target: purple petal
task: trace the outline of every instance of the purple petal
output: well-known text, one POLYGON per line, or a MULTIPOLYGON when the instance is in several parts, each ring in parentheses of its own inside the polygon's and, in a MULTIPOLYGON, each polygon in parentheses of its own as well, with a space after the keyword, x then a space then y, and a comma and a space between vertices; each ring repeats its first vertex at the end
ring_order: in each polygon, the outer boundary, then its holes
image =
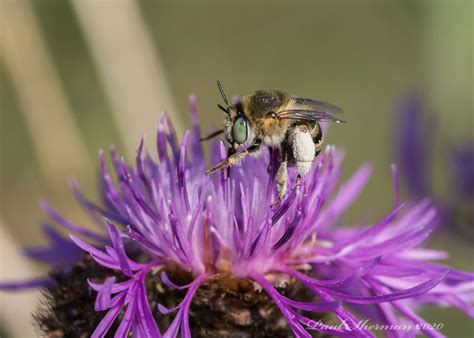
POLYGON ((163 337, 167 338, 176 337, 178 333, 179 328, 181 328, 181 333, 185 338, 190 336, 189 322, 188 324, 189 308, 193 298, 196 291, 206 278, 206 275, 201 275, 194 280, 189 286, 187 293, 182 301, 179 306, 179 310, 175 317, 173 321, 164 334, 163 337))
POLYGON ((400 204, 399 182, 398 171, 396 164, 391 164, 392 177, 393 183, 394 198, 393 203, 393 209, 397 208, 400 204))
POLYGON ((78 187, 76 179, 71 179, 69 184, 77 201, 93 222, 102 230, 103 228, 103 222, 101 222, 100 216, 104 215, 107 213, 104 209, 87 199, 81 192, 78 187))
POLYGON ((191 117, 192 131, 192 151, 193 161, 196 162, 197 166, 204 166, 204 156, 201 139, 201 133, 200 129, 199 120, 197 114, 196 95, 189 95, 189 109, 191 117))
POLYGON ((319 320, 314 320, 310 318, 306 317, 302 315, 296 311, 290 308, 289 311, 294 318, 299 322, 304 325, 306 330, 315 330, 324 334, 336 337, 358 337, 357 333, 349 331, 344 331, 323 323, 319 320))
POLYGON ((169 278, 164 270, 163 270, 160 275, 162 282, 169 287, 169 288, 174 289, 182 290, 187 289, 192 286, 195 281, 192 282, 188 284, 181 286, 179 286, 173 283, 169 278))
POLYGON ((190 206, 188 194, 186 184, 186 175, 185 171, 186 161, 186 150, 187 144, 189 140, 189 132, 186 132, 183 139, 183 144, 180 149, 179 163, 178 164, 177 171, 178 183, 179 189, 181 193, 182 199, 184 201, 187 212, 190 210, 190 206))
POLYGON ((280 238, 272 247, 272 250, 277 250, 285 244, 291 239, 296 228, 300 222, 301 218, 302 218, 302 214, 301 210, 298 210, 296 214, 294 219, 280 238))
POLYGON ((130 297, 130 302, 128 305, 124 315, 118 328, 115 333, 115 337, 128 337, 128 333, 129 333, 137 311, 137 303, 136 286, 134 285, 129 292, 128 297, 130 297))
POLYGON ((18 281, 12 282, 0 282, 0 290, 12 290, 19 291, 23 290, 36 289, 49 286, 55 282, 49 277, 40 277, 18 281))
POLYGON ((81 256, 82 252, 71 240, 63 237, 55 228, 48 224, 42 224, 42 230, 48 239, 49 245, 44 247, 27 247, 23 249, 26 256, 38 261, 50 264, 56 264, 68 266, 77 260, 81 256))
POLYGON ((327 301, 315 302, 303 302, 295 301, 286 297, 281 295, 281 297, 285 303, 295 308, 307 311, 316 312, 328 312, 332 311, 337 307, 339 306, 339 303, 335 301, 331 301, 325 302, 327 301))
POLYGON ((263 250, 263 245, 258 245, 268 239, 268 235, 270 231, 271 227, 271 222, 270 220, 266 220, 262 226, 257 236, 250 246, 249 250, 248 257, 252 257, 253 255, 257 256, 259 252, 263 250))
POLYGON ((371 271, 380 261, 381 257, 377 257, 369 261, 368 261, 353 271, 347 276, 335 279, 329 280, 317 280, 306 275, 296 270, 291 269, 287 267, 282 267, 280 271, 293 275, 304 282, 309 284, 331 289, 344 289, 348 288, 354 284, 371 271))
POLYGON ((474 140, 471 134, 471 138, 453 149, 452 148, 451 157, 449 163, 451 166, 451 181, 453 182, 453 186, 464 201, 472 201, 474 198, 474 140))
POLYGON ((435 135, 433 135, 433 121, 427 121, 421 101, 418 96, 413 95, 405 98, 396 112, 394 126, 396 133, 394 136, 395 142, 395 155, 398 160, 401 171, 412 194, 416 196, 430 195, 429 180, 429 163, 431 152, 430 145, 435 135))
POLYGON ((95 311, 102 311, 107 309, 110 307, 111 297, 112 286, 115 282, 116 277, 110 277, 105 280, 105 281, 100 290, 98 293, 94 307, 95 311))
POLYGON ((293 203, 295 199, 297 194, 296 189, 293 189, 290 194, 283 203, 277 208, 272 217, 272 221, 271 222, 272 224, 276 224, 281 217, 286 213, 289 208, 293 203))
MULTIPOLYGON (((133 283, 133 279, 129 279, 129 280, 122 282, 114 283, 111 287, 110 293, 113 294, 129 289, 132 283, 133 283)), ((93 282, 88 279, 87 281, 90 287, 94 290, 98 292, 101 291, 102 288, 104 284, 98 284, 93 282)))
POLYGON ((423 294, 429 291, 439 284, 447 275, 449 271, 445 271, 445 272, 427 281, 405 290, 394 292, 390 294, 373 296, 369 297, 355 296, 341 293, 333 291, 327 291, 332 295, 338 298, 350 303, 365 304, 375 304, 385 302, 392 302, 396 300, 415 297, 419 295, 423 294))
POLYGON ((291 313, 289 309, 285 304, 282 298, 267 279, 263 276, 253 271, 250 275, 267 293, 278 307, 286 320, 292 331, 297 337, 306 337, 310 338, 311 336, 302 326, 295 318, 294 314, 291 313))
POLYGON ((119 297, 119 301, 117 305, 111 308, 103 318, 94 331, 91 336, 93 338, 101 338, 105 336, 105 335, 109 330, 115 320, 119 314, 122 308, 124 302, 125 296, 125 294, 117 296, 119 297))
POLYGON ((380 221, 367 229, 354 236, 352 236, 348 240, 342 241, 338 245, 339 248, 340 246, 343 250, 347 250, 348 247, 354 247, 361 242, 365 242, 367 238, 372 238, 380 233, 395 219, 399 212, 403 207, 403 205, 399 205, 398 207, 394 209, 380 221))
POLYGON ((89 253, 94 260, 95 260, 100 264, 107 267, 114 269, 119 269, 120 267, 118 263, 107 254, 97 249, 93 246, 87 243, 72 235, 70 235, 71 240, 78 246, 83 250, 89 253))
POLYGON ((130 226, 127 226, 125 230, 126 235, 136 241, 141 245, 148 251, 151 253, 158 255, 163 255, 163 251, 159 248, 151 241, 146 238, 138 232, 132 230, 130 226))
POLYGON ((188 228, 187 238, 189 243, 192 243, 192 239, 194 231, 194 229, 196 225, 198 217, 200 214, 202 210, 202 203, 200 202, 198 202, 195 207, 193 211, 191 219, 189 223, 188 228))
POLYGON ((362 190, 365 186, 372 173, 372 165, 366 164, 359 168, 355 174, 340 188, 334 200, 331 204, 329 208, 322 213, 318 222, 314 227, 315 228, 321 227, 325 228, 332 224, 334 219, 345 211, 359 195, 362 190))
POLYGON ((140 319, 140 324, 143 328, 144 336, 149 337, 155 337, 160 338, 161 334, 151 312, 150 306, 148 300, 146 296, 146 292, 144 283, 143 279, 138 287, 137 294, 138 298, 137 300, 139 313, 141 318, 140 319))
POLYGON ((44 201, 40 201, 40 204, 43 210, 54 220, 68 229, 74 233, 78 234, 101 243, 107 243, 107 239, 104 237, 74 224, 60 215, 53 209, 44 201))
POLYGON ((171 308, 167 308, 167 307, 159 303, 158 303, 157 307, 161 314, 166 315, 173 312, 177 311, 179 309, 179 305, 175 307, 171 308))
POLYGON ((133 274, 129 263, 129 259, 126 254, 124 247, 123 242, 115 226, 106 219, 105 220, 108 227, 110 236, 115 250, 117 254, 120 267, 124 274, 131 277, 133 274))
POLYGON ((382 242, 367 248, 361 248, 356 250, 349 254, 349 256, 361 258, 371 258, 376 256, 387 255, 394 252, 399 252, 405 249, 415 246, 425 240, 432 232, 431 224, 423 224, 423 225, 400 234, 382 242))

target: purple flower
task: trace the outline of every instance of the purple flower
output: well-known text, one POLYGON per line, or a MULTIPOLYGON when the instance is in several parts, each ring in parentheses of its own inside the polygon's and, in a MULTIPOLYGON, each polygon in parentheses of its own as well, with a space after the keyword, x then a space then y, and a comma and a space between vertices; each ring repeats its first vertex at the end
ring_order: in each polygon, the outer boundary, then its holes
MULTIPOLYGON (((242 327, 250 320, 244 304, 255 307, 263 296, 271 305, 258 305, 260 319, 270 321, 274 327, 282 327, 281 317, 296 337, 310 337, 314 330, 334 336, 373 336, 365 320, 385 327, 387 336, 403 336, 423 333, 429 336, 441 336, 415 313, 421 305, 455 306, 474 318, 474 274, 459 271, 432 261, 446 258, 446 253, 420 247, 433 230, 436 210, 427 198, 408 206, 398 203, 397 170, 393 167, 395 193, 392 206, 386 216, 374 223, 349 227, 341 226, 342 217, 368 181, 372 167, 364 164, 346 183, 340 184, 343 154, 330 145, 314 164, 301 186, 290 191, 280 204, 270 208, 276 197, 274 179, 267 169, 270 161, 276 161, 266 152, 259 158, 249 158, 240 166, 210 178, 204 175, 206 166, 200 137, 194 97, 191 101, 192 131, 186 132, 180 145, 171 123, 165 115, 159 123, 156 146, 160 164, 144 153, 144 141, 140 142, 134 166, 130 167, 111 150, 111 160, 117 180, 115 184, 101 152, 100 163, 103 204, 99 206, 83 197, 74 186, 78 200, 99 227, 105 223, 108 236, 101 228, 96 232, 86 230, 61 217, 48 206, 43 206, 51 217, 75 234, 69 237, 100 265, 110 270, 110 275, 101 281, 89 280, 90 287, 97 292, 94 308, 102 318, 92 333, 92 337, 102 337, 115 325, 116 335, 123 338, 131 332, 138 337, 190 337, 198 325, 219 325, 220 318, 214 317, 208 324, 203 317, 189 325, 199 309, 207 306, 207 317, 215 315, 210 309, 220 307, 227 294, 221 290, 231 289, 232 307, 240 310, 231 314, 242 327), (177 295, 179 300, 170 308, 150 296, 156 288, 166 296, 163 301, 177 295), (409 332, 395 329, 398 324, 408 324, 409 332), (334 325, 324 320, 328 314, 339 323, 334 325), (278 308, 281 314, 275 317, 271 306, 278 308)), ((227 154, 222 144, 214 144, 211 150, 212 164, 227 154)), ((55 234, 50 236, 54 249, 63 250, 63 242, 55 234)), ((36 251, 47 260, 52 256, 45 251, 36 251)), ((290 171, 290 182, 294 183, 296 174, 290 171)))
POLYGON ((395 156, 398 162, 409 193, 414 200, 424 196, 434 196, 434 203, 438 209, 438 222, 445 229, 460 234, 464 238, 472 239, 474 235, 474 229, 472 225, 474 221, 474 214, 472 206, 474 202, 474 139, 469 139, 454 145, 450 145, 445 149, 438 149, 434 146, 439 138, 435 119, 428 115, 419 96, 412 95, 406 97, 395 112, 394 146, 395 156), (441 193, 434 189, 432 162, 435 155, 440 156, 446 164, 444 168, 447 173, 448 179, 445 190, 441 193))
POLYGON ((431 174, 428 169, 430 165, 431 154, 430 150, 433 143, 433 134, 429 132, 434 129, 434 121, 425 117, 426 113, 418 96, 408 96, 400 105, 396 111, 395 116, 394 127, 395 157, 399 163, 402 176, 406 181, 411 194, 417 197, 431 195, 431 187, 429 181, 431 174))
POLYGON ((453 188, 454 191, 459 198, 469 201, 474 201, 474 139, 472 139, 455 146, 450 153, 451 157, 449 163, 451 177, 450 177, 453 188))

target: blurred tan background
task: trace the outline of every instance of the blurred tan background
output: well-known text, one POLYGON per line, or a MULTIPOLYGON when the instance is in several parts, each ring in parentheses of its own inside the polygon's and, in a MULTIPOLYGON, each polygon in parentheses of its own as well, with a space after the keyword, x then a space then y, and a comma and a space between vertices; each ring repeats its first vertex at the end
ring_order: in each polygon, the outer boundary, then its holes
MULTIPOLYGON (((415 92, 423 94, 427 108, 436 115, 440 126, 440 141, 433 146, 446 150, 442 145, 473 137, 473 1, 432 1, 178 1, 75 0, 14 1, 0 0, 0 108, 1 114, 0 197, 1 279, 42 274, 45 268, 23 262, 18 252, 21 246, 44 243, 37 223, 45 218, 36 202, 42 196, 65 215, 77 222, 85 221, 69 190, 67 180, 75 176, 87 195, 96 196, 97 151, 113 144, 131 161, 141 134, 146 132, 148 149, 154 150, 154 130, 160 113, 166 109, 181 132, 189 127, 186 99, 191 92, 197 95, 200 116, 205 131, 220 126, 221 115, 216 106, 220 99, 215 82, 222 81, 229 96, 264 88, 281 89, 300 96, 328 101, 343 107, 349 124, 331 127, 327 141, 347 150, 345 177, 364 162, 369 161, 375 165, 374 175, 367 189, 348 215, 347 223, 373 220, 387 211, 391 203, 391 182, 389 166, 392 161, 393 111, 404 95, 415 92)), ((28 311, 35 306, 34 294, 25 302, 21 296, 0 294, 0 336, 32 336, 28 311)), ((426 310, 427 321, 446 322, 444 333, 454 336, 472 335, 474 327, 458 310, 426 310)), ((431 246, 450 250, 454 254, 450 261, 457 268, 472 269, 473 248, 447 236, 433 240, 431 246)), ((436 185, 444 186, 443 157, 436 157, 436 185)))

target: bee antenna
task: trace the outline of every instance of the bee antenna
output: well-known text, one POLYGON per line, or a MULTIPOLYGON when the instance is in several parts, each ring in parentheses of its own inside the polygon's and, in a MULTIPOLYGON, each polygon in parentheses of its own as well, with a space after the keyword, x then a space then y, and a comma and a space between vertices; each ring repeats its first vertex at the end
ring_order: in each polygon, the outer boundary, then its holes
POLYGON ((217 84, 221 95, 223 99, 227 106, 229 106, 229 105, 228 101, 224 92, 224 89, 220 81, 218 80, 217 79, 217 84))
POLYGON ((218 104, 217 103, 217 107, 229 115, 230 115, 230 112, 229 112, 228 108, 224 108, 222 105, 218 104))

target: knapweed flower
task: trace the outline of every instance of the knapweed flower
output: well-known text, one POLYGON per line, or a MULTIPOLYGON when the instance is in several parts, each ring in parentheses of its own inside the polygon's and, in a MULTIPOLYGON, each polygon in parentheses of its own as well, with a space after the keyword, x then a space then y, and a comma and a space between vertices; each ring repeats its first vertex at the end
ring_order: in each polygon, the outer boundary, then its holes
MULTIPOLYGON (((426 304, 458 307, 473 318, 474 274, 432 262, 446 257, 446 253, 420 247, 432 231, 436 210, 427 198, 410 205, 399 204, 396 183, 394 199, 386 216, 371 224, 342 226, 341 221, 346 210, 358 196, 371 174, 371 166, 363 165, 345 184, 340 184, 343 154, 331 146, 327 147, 299 187, 292 189, 278 206, 270 207, 276 198, 273 172, 277 158, 265 152, 260 158, 248 158, 239 166, 210 177, 204 175, 206 167, 193 98, 191 109, 193 126, 180 143, 168 118, 164 116, 159 123, 156 146, 159 164, 145 153, 143 139, 139 146, 134 166, 129 166, 111 150, 111 162, 116 175, 111 175, 102 153, 100 157, 100 174, 103 197, 102 206, 85 199, 74 186, 78 200, 99 228, 97 232, 83 229, 62 217, 45 204, 44 208, 51 217, 74 233, 70 237, 74 243, 88 254, 62 274, 52 274, 57 283, 46 294, 50 302, 36 318, 47 335, 72 333, 100 337, 113 333, 118 337, 126 337, 131 333, 134 337, 249 336, 287 337, 293 333, 297 338, 317 335, 373 337, 372 328, 381 329, 388 336, 442 335, 416 314, 419 307, 426 304)), ((47 226, 55 250, 31 252, 47 258, 67 248, 67 258, 77 257, 75 252, 47 226)), ((210 152, 212 164, 227 154, 222 145, 215 143, 210 152)), ((291 183, 295 182, 295 172, 290 172, 291 183)), ((392 167, 395 183, 397 179, 396 168, 392 167)))
POLYGON ((443 230, 448 230, 470 240, 474 237, 474 208, 471 207, 474 203, 474 139, 470 138, 456 144, 450 144, 443 148, 434 146, 439 140, 436 120, 428 115, 420 97, 411 94, 405 98, 395 112, 394 129, 394 149, 396 158, 409 193, 412 199, 418 199, 424 196, 433 196, 434 203, 438 210, 438 222, 443 230), (443 159, 443 168, 446 173, 446 184, 442 192, 436 190, 434 186, 432 165, 435 155, 443 159))

